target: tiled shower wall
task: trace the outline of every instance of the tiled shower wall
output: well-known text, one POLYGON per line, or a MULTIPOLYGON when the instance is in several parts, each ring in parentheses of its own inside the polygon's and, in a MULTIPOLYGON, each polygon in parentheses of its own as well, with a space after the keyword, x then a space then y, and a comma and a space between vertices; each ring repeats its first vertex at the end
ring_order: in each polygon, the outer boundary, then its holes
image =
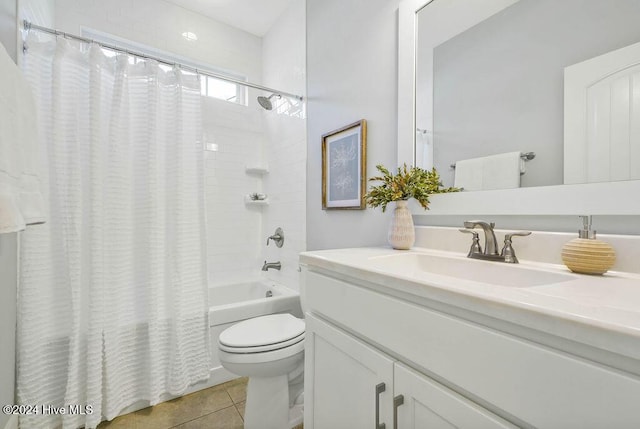
POLYGON ((246 165, 262 164, 264 140, 262 112, 255 107, 242 106, 224 101, 205 97, 203 101, 203 123, 205 143, 216 145, 218 151, 206 151, 205 156, 205 186, 206 190, 209 275, 211 284, 221 284, 259 278, 260 270, 262 264, 260 250, 264 243, 261 223, 262 208, 245 206, 244 196, 254 192, 263 192, 261 177, 245 173, 246 165))
MULTIPOLYGON (((265 158, 270 170, 264 181, 265 192, 269 195, 270 205, 265 207, 262 222, 264 235, 272 234, 278 226, 283 228, 285 235, 285 243, 281 249, 272 244, 263 248, 264 259, 271 261, 281 260, 282 266, 281 271, 268 270, 266 277, 299 291, 298 254, 306 249, 306 117, 304 110, 298 110, 295 106, 289 109, 283 108, 281 112, 265 112, 265 131, 266 141, 265 158)), ((265 85, 295 94, 305 95, 305 66, 306 33, 305 0, 294 0, 263 39, 263 81, 265 85)))

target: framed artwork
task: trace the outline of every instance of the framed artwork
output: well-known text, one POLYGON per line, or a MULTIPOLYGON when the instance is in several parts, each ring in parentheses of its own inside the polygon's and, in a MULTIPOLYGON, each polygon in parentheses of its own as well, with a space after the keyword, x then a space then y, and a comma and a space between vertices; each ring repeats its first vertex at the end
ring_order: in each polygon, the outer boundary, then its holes
POLYGON ((333 131, 322 136, 322 209, 362 209, 366 207, 364 198, 366 183, 366 120, 362 120, 333 131))

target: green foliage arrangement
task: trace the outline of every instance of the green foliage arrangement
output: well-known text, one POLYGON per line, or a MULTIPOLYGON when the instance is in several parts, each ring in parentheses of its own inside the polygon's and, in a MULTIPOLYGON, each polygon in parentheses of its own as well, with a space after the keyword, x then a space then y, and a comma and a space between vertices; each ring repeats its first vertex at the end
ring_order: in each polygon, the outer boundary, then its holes
POLYGON ((393 201, 404 200, 411 198, 415 198, 424 209, 428 209, 429 201, 428 196, 431 194, 456 192, 461 189, 451 187, 449 188, 442 188, 442 183, 438 174, 435 168, 431 170, 425 170, 418 167, 408 167, 405 163, 402 167, 398 167, 397 174, 393 174, 382 165, 375 166, 383 175, 370 178, 369 181, 382 181, 380 185, 371 187, 369 192, 365 196, 366 201, 369 206, 374 208, 380 206, 382 207, 382 212, 386 211, 387 204, 393 201))

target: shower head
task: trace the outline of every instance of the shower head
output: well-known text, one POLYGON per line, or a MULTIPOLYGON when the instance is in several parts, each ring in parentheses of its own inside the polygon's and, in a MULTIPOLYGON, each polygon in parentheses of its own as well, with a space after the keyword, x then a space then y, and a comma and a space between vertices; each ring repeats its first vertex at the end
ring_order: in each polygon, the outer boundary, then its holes
POLYGON ((268 110, 272 110, 273 106, 271 100, 274 97, 281 98, 280 94, 276 93, 272 94, 268 97, 260 96, 256 98, 258 102, 264 109, 268 110))

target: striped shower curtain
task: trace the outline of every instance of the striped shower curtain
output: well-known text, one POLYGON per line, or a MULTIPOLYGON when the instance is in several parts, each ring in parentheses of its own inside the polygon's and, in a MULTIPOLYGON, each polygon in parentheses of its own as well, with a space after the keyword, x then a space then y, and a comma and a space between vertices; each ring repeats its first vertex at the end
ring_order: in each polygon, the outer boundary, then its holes
POLYGON ((43 43, 31 34, 23 68, 33 88, 38 108, 37 125, 46 153, 45 197, 49 206, 48 223, 31 228, 22 235, 18 314, 17 396, 20 404, 65 407, 66 415, 32 415, 20 417, 22 428, 94 428, 103 418, 112 419, 126 407, 142 399, 155 405, 165 393, 180 394, 190 385, 208 377, 210 363, 207 313, 203 159, 201 140, 200 84, 197 76, 166 68, 151 60, 134 60, 127 55, 107 55, 99 46, 78 44, 61 38, 43 43))

